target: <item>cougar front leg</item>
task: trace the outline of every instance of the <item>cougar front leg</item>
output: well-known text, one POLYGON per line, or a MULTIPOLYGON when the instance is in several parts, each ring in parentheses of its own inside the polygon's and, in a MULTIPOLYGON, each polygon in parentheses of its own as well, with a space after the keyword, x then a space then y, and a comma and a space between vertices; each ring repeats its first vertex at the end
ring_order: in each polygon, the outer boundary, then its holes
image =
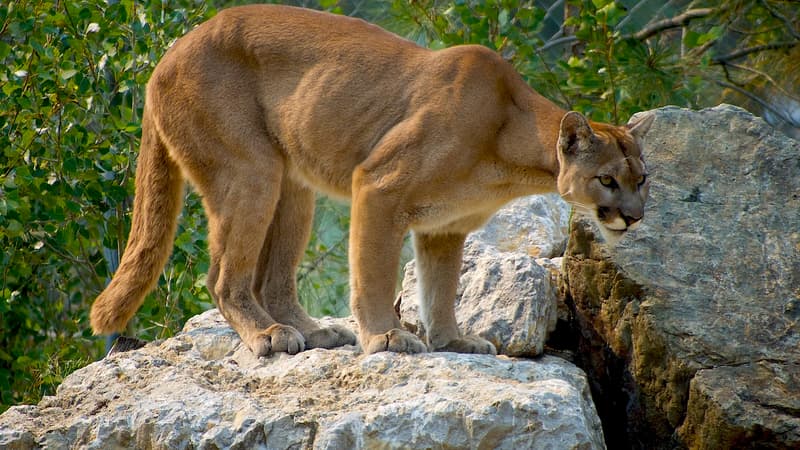
POLYGON ((354 183, 351 224, 349 260, 351 276, 351 310, 359 325, 359 339, 364 352, 368 354, 383 351, 418 353, 428 351, 424 343, 413 334, 403 330, 394 310, 393 301, 403 237, 406 229, 394 198, 374 185, 360 186, 354 183))
POLYGON ((301 260, 309 239, 313 218, 315 197, 313 191, 284 176, 280 199, 261 252, 253 286, 253 290, 261 305, 276 321, 292 326, 304 336, 307 348, 330 348, 357 343, 355 333, 345 327, 336 325, 322 328, 302 307, 298 301, 296 281, 296 269, 301 260))
POLYGON ((454 306, 461 266, 465 234, 431 234, 414 232, 413 236, 416 262, 416 272, 418 283, 418 295, 421 320, 426 329, 429 348, 434 351, 449 351, 465 353, 497 354, 493 344, 486 340, 477 336, 463 335, 458 330, 454 306))

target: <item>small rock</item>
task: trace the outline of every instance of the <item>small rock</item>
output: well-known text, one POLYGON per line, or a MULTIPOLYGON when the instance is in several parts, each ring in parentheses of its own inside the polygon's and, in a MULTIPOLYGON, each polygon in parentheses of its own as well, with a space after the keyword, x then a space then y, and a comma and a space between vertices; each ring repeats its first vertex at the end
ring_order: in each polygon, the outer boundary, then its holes
POLYGON ((560 257, 564 252, 568 236, 569 221, 571 214, 571 207, 557 194, 545 194, 524 197, 516 199, 499 210, 483 228, 471 234, 474 238, 503 252, 521 252, 533 258, 549 258, 560 257))
MULTIPOLYGON (((481 336, 494 344, 499 353, 512 356, 536 356, 542 353, 548 333, 555 328, 557 293, 549 271, 536 263, 534 259, 522 252, 505 252, 480 241, 477 236, 469 236, 465 245, 462 270, 455 302, 457 320, 461 332, 481 336)), ((417 284, 414 260, 406 265, 401 295, 402 299, 400 310, 402 320, 409 322, 417 329, 420 336, 424 336, 425 328, 419 318, 417 284)))

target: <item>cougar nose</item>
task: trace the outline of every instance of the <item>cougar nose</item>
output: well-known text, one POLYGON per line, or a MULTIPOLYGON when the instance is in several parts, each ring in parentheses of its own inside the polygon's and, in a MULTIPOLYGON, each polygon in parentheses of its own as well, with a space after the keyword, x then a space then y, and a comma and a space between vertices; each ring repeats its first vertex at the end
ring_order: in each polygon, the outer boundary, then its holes
POLYGON ((642 215, 638 215, 638 217, 634 217, 632 216, 621 214, 627 226, 629 227, 635 224, 641 220, 643 216, 642 215))

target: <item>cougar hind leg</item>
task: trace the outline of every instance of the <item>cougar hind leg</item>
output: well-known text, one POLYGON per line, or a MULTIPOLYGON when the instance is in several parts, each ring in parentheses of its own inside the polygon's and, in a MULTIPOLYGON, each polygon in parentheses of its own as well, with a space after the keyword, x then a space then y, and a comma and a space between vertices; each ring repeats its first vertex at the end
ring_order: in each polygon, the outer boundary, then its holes
POLYGON ((309 239, 314 213, 314 192, 284 175, 281 188, 281 194, 259 256, 253 286, 253 291, 261 306, 277 321, 294 327, 304 336, 307 348, 330 348, 356 343, 356 337, 349 329, 340 326, 322 327, 306 313, 298 301, 296 279, 296 269, 302 258, 309 239))
POLYGON ((242 74, 225 59, 215 71, 203 70, 202 64, 212 63, 220 54, 189 48, 179 42, 170 57, 165 57, 153 73, 147 87, 147 99, 172 160, 180 167, 182 173, 201 195, 208 220, 208 239, 211 261, 207 281, 208 289, 223 316, 255 354, 261 356, 277 351, 296 353, 305 349, 305 338, 293 327, 277 322, 253 295, 252 287, 260 250, 277 207, 286 166, 284 156, 271 140, 264 117, 265 107, 252 90, 246 73, 242 74), (201 56, 197 67, 178 56, 183 52, 201 56))
POLYGON ((281 154, 273 147, 265 133, 261 133, 253 126, 246 135, 229 133, 206 134, 202 141, 185 136, 175 148, 173 156, 201 194, 209 225, 208 238, 211 262, 207 280, 207 287, 221 313, 250 349, 259 357, 275 352, 297 353, 305 349, 305 340, 301 333, 292 327, 278 322, 259 304, 252 291, 254 276, 259 257, 258 249, 265 238, 278 203, 285 163, 281 154))

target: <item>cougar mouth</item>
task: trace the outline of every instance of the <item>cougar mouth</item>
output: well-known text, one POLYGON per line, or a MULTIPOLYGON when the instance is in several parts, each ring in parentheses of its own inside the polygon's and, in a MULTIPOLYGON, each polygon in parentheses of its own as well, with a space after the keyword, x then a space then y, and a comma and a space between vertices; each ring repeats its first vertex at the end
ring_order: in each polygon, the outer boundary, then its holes
POLYGON ((620 241, 627 232, 636 229, 641 222, 641 219, 629 223, 618 213, 613 219, 609 220, 613 213, 612 209, 608 207, 588 207, 588 205, 577 203, 571 203, 577 213, 592 220, 603 238, 609 244, 614 245, 620 241))
POLYGON ((608 218, 611 212, 609 208, 599 207, 596 212, 596 218, 599 224, 611 231, 622 233, 636 229, 642 221, 642 217, 636 218, 637 219, 627 217, 618 212, 615 218, 609 221, 608 218))
POLYGON ((629 226, 625 220, 618 215, 614 219, 609 221, 608 217, 611 211, 607 208, 598 208, 595 215, 595 219, 602 236, 607 243, 613 246, 617 244, 620 241, 627 231, 631 230, 634 223, 629 226))
POLYGON ((628 230, 628 226, 625 222, 623 218, 617 217, 613 221, 609 222, 602 222, 603 226, 612 231, 623 233, 628 230))

